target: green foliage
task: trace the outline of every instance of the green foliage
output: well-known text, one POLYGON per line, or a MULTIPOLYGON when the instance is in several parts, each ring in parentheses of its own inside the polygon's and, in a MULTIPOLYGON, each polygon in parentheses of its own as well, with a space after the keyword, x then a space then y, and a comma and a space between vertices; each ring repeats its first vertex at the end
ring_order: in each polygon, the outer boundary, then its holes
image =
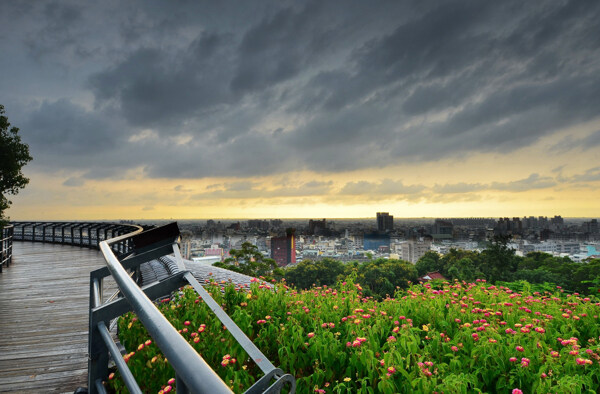
POLYGON ((379 299, 393 295, 398 288, 406 288, 417 279, 416 268, 411 264, 402 260, 386 259, 369 260, 365 262, 352 262, 345 264, 333 259, 326 259, 315 261, 306 260, 285 270, 285 278, 287 282, 301 289, 306 289, 312 286, 334 285, 337 280, 353 276, 364 288, 365 294, 379 299))
POLYGON ((268 276, 271 278, 272 273, 278 276, 282 274, 281 270, 277 270, 277 265, 274 259, 266 258, 258 251, 258 247, 248 242, 244 242, 240 250, 232 249, 229 251, 231 257, 227 258, 223 263, 214 263, 215 266, 224 268, 251 276, 257 277, 264 276, 268 276))
POLYGON ((428 251, 419 259, 415 265, 416 270, 419 277, 423 276, 430 272, 438 271, 443 275, 446 273, 445 264, 442 260, 440 254, 434 251, 428 251))
POLYGON ((357 281, 365 287, 368 295, 374 295, 379 299, 389 296, 393 296, 394 292, 399 288, 404 289, 408 288, 417 278, 417 271, 414 265, 406 261, 390 259, 378 259, 360 264, 356 267, 357 277, 357 281))
POLYGON ((306 289, 312 286, 320 286, 325 285, 329 286, 335 284, 338 278, 344 271, 344 265, 339 261, 334 259, 326 258, 318 261, 305 260, 284 270, 284 276, 287 282, 301 289, 306 289))
POLYGON ((19 134, 18 136, 19 129, 11 126, 5 114, 4 106, 0 104, 0 229, 7 219, 4 215, 4 211, 9 208, 11 202, 6 195, 13 195, 17 194, 19 190, 25 187, 29 181, 21 172, 22 167, 33 159, 29 154, 29 148, 27 144, 22 143, 19 134))
POLYGON ((513 279, 513 273, 517 270, 518 262, 514 250, 507 246, 511 236, 494 236, 490 241, 486 249, 481 253, 483 262, 481 264, 480 268, 486 279, 493 283, 497 281, 505 281, 513 279))
MULTIPOLYGON (((600 325, 597 299, 555 292, 536 292, 534 286, 520 281, 521 292, 501 286, 495 286, 479 281, 467 284, 456 281, 450 284, 415 286, 396 292, 395 297, 380 302, 365 298, 360 286, 348 280, 334 287, 316 287, 299 293, 280 283, 274 289, 256 282, 249 289, 221 288, 213 282, 206 288, 237 324, 274 364, 297 378, 298 393, 321 392, 329 393, 510 392, 516 388, 528 393, 567 392, 598 392, 600 388, 600 325)), ((235 393, 245 391, 262 375, 260 371, 191 288, 185 288, 169 302, 159 304, 163 313, 235 393)), ((132 313, 119 320, 119 336, 128 351, 127 364, 147 392, 156 392, 166 387, 175 374, 132 313)), ((112 391, 126 392, 118 374, 106 383, 112 391)), ((382 265, 375 264, 364 272, 382 265)))

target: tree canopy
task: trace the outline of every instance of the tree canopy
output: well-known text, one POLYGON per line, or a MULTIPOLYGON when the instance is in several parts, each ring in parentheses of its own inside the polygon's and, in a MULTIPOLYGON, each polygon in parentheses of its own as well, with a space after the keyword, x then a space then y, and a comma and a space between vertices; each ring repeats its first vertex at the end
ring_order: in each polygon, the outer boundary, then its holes
POLYGON ((18 134, 19 128, 11 126, 5 114, 4 106, 0 104, 0 226, 9 219, 4 215, 5 210, 13 203, 8 199, 7 195, 16 195, 20 189, 24 188, 30 180, 24 176, 22 172, 22 167, 32 160, 29 151, 28 145, 22 142, 18 134))
POLYGON ((252 276, 269 276, 271 275, 280 276, 275 260, 269 258, 265 258, 258 249, 258 247, 248 242, 244 242, 241 246, 241 249, 231 249, 229 253, 231 257, 227 258, 223 263, 215 263, 214 265, 218 267, 224 268, 252 276))

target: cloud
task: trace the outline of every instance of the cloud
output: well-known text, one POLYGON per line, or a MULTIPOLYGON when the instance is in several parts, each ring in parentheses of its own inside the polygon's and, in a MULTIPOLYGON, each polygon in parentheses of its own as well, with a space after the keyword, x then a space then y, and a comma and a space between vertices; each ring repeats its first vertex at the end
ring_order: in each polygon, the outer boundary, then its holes
MULTIPOLYGON (((389 2, 376 7, 362 3, 306 1, 301 3, 264 0, 253 5, 227 1, 211 3, 135 2, 117 6, 100 1, 85 7, 71 1, 46 3, 8 2, 0 18, 0 36, 7 47, 1 61, 0 94, 22 108, 19 123, 41 170, 52 171, 77 168, 85 179, 113 177, 135 167, 151 178, 255 177, 306 170, 335 173, 465 157, 486 152, 503 153, 525 148, 558 131, 596 118, 600 102, 600 64, 596 58, 600 40, 600 3, 577 1, 535 3, 458 1, 389 2)), ((569 149, 592 149, 600 144, 600 131, 587 136, 571 135, 569 149)), ((497 183, 498 190, 518 190, 526 185, 497 183)), ((552 184, 550 179, 523 180, 539 187, 552 184)), ((401 191, 407 185, 392 185, 401 191)))
POLYGON ((346 183, 341 189, 339 194, 349 196, 369 196, 375 198, 414 199, 421 197, 421 193, 426 187, 422 185, 404 185, 402 181, 398 180, 398 181, 387 179, 380 182, 358 181, 346 183))
POLYGON ((600 181, 600 167, 595 167, 587 169, 584 173, 569 176, 561 176, 559 181, 566 183, 582 183, 595 182, 600 181))
POLYGON ((435 193, 444 194, 454 194, 469 193, 484 190, 490 187, 484 184, 476 183, 471 184, 462 182, 454 184, 448 184, 440 185, 436 184, 432 189, 435 193))
POLYGON ((529 191, 529 190, 550 188, 558 184, 553 178, 549 177, 542 177, 536 173, 532 173, 529 177, 515 181, 507 182, 493 182, 490 187, 492 189, 507 191, 518 192, 529 191))
POLYGON ((66 180, 63 183, 64 186, 73 187, 77 187, 82 186, 85 184, 85 180, 79 177, 71 177, 66 180))
POLYGON ((333 182, 328 182, 312 181, 294 186, 286 186, 273 188, 253 181, 241 181, 237 182, 216 185, 211 185, 207 188, 207 192, 194 194, 191 198, 195 200, 239 199, 271 199, 297 197, 315 197, 327 195, 331 192, 333 182))
POLYGON ((560 141, 553 145, 551 148, 552 151, 561 153, 566 152, 573 150, 584 151, 591 149, 596 148, 600 145, 600 130, 598 130, 584 137, 579 137, 575 135, 570 135, 564 138, 560 141))

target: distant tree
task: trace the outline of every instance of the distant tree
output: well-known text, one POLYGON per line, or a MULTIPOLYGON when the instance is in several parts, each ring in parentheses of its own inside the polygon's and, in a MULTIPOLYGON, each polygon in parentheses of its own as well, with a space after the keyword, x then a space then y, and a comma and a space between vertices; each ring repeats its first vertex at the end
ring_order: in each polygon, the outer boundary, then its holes
POLYGON ((433 251, 428 251, 419 259, 415 265, 415 267, 419 276, 423 276, 430 272, 438 271, 444 275, 444 264, 440 256, 437 252, 433 251))
POLYGON ((408 262, 402 260, 388 259, 375 259, 377 260, 364 262, 356 267, 348 266, 348 269, 357 272, 357 282, 365 287, 365 294, 370 294, 374 295, 378 298, 384 298, 386 295, 393 296, 397 288, 408 288, 409 284, 416 282, 417 276, 417 271, 414 265, 408 262))
POLYGON ((340 261, 328 258, 316 261, 306 260, 284 270, 285 279, 288 283, 292 284, 298 288, 306 289, 312 286, 332 285, 335 284, 338 278, 344 271, 344 266, 340 261))
POLYGON ((275 260, 263 256, 258 249, 258 247, 248 242, 244 242, 241 246, 241 249, 231 249, 229 253, 231 257, 227 258, 223 263, 216 263, 213 265, 224 268, 251 276, 269 276, 274 273, 274 270, 278 272, 275 260))
POLYGON ((479 267, 487 280, 493 283, 497 281, 511 281, 514 274, 517 270, 519 262, 514 250, 508 247, 508 243, 512 237, 508 236, 503 236, 499 235, 490 239, 487 248, 481 253, 482 261, 479 267))
POLYGON ((7 197, 7 195, 16 195, 20 189, 24 188, 30 180, 21 173, 21 168, 33 159, 29 153, 29 148, 27 144, 21 142, 20 136, 18 135, 19 129, 11 126, 5 114, 4 106, 0 104, 0 227, 9 220, 4 214, 5 210, 8 209, 12 202, 7 197))

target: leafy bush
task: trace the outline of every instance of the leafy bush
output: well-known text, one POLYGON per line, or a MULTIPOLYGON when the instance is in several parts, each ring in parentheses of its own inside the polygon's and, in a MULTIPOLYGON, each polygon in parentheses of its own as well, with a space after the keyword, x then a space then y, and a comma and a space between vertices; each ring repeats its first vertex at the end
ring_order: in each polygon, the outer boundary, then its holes
MULTIPOLYGON (((224 293, 215 282, 206 287, 238 325, 275 365, 297 377, 298 393, 374 393, 444 392, 449 393, 484 392, 508 392, 517 388, 527 392, 598 392, 600 388, 600 326, 598 319, 600 304, 593 298, 555 292, 531 293, 523 283, 523 293, 505 287, 488 285, 485 281, 445 283, 440 286, 413 286, 379 302, 364 296, 361 286, 348 281, 338 284, 337 288, 318 287, 298 292, 281 283, 273 288, 254 282, 249 290, 225 286, 224 293)), ((168 302, 160 303, 160 308, 170 321, 235 392, 246 391, 262 374, 191 288, 185 288, 168 302)), ((119 320, 120 339, 130 353, 128 364, 146 392, 174 389, 173 383, 174 372, 131 312, 119 320)), ((106 383, 113 391, 125 391, 118 374, 106 383)))

